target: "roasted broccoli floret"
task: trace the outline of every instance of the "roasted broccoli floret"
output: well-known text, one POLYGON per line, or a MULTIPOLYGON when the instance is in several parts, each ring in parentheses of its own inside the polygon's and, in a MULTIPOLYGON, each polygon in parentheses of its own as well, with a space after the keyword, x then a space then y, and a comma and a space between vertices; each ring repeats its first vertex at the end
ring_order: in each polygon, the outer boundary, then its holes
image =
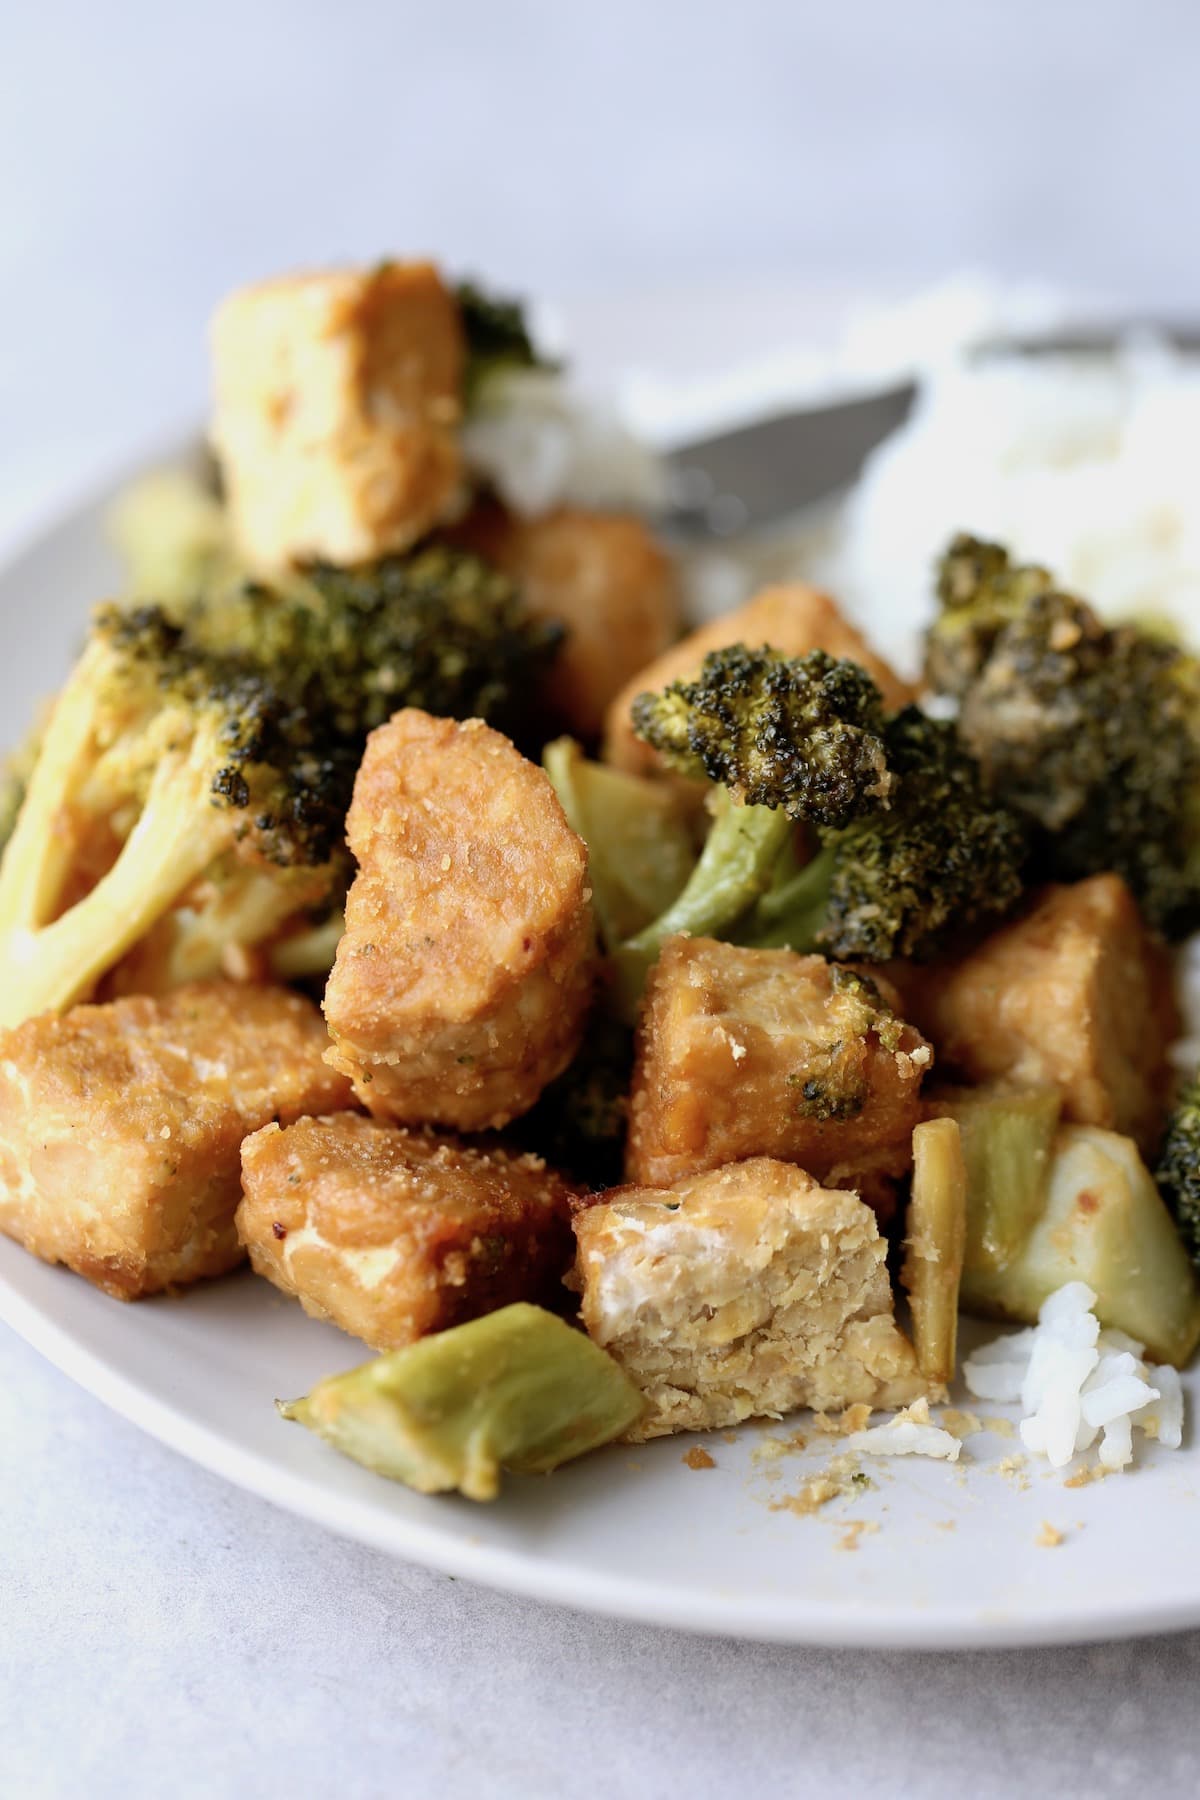
POLYGON ((1123 876, 1153 924, 1174 939, 1200 926, 1200 661, 1164 640, 1132 626, 1106 627, 1084 601, 1056 589, 1044 570, 1012 568, 1004 552, 991 545, 991 571, 973 599, 946 608, 930 635, 928 669, 931 682, 960 699, 960 729, 994 794, 1028 820, 1033 832, 1033 866, 1044 879, 1075 881, 1106 870, 1123 876), (969 639, 974 648, 950 670, 951 651, 969 639))
POLYGON ((888 807, 855 821, 843 831, 823 834, 822 847, 812 861, 795 872, 782 869, 739 935, 746 944, 820 951, 837 958, 884 962, 896 957, 920 959, 937 951, 951 934, 1008 911, 1022 893, 1027 831, 1016 815, 989 795, 975 761, 962 745, 953 723, 933 720, 912 706, 891 718, 883 728, 883 744, 895 784, 888 807))
POLYGON ((353 782, 367 733, 401 707, 415 704, 440 714, 508 719, 558 641, 555 628, 527 620, 512 584, 474 557, 438 548, 351 571, 315 569, 282 592, 236 582, 169 615, 156 606, 99 612, 87 647, 56 706, 0 874, 0 1023, 69 1005, 137 946, 135 958, 113 977, 122 991, 156 991, 237 965, 238 955, 287 935, 298 954, 283 965, 291 975, 315 973, 314 957, 332 955, 348 871, 342 839, 353 782))
POLYGON ((466 280, 455 288, 467 345, 465 389, 468 407, 487 377, 498 370, 518 368, 554 368, 535 347, 526 323, 523 305, 519 301, 487 293, 475 281, 466 280))
POLYGON ((938 564, 936 587, 940 613, 926 640, 926 670, 931 686, 943 694, 961 696, 977 676, 1004 626, 1020 615, 1031 598, 1054 587, 1051 573, 1037 565, 1013 566, 1004 547, 960 533, 952 541, 938 564))
POLYGON ((798 821, 837 830, 886 803, 895 784, 884 746, 882 701, 872 680, 858 665, 814 651, 796 659, 739 645, 708 654, 696 680, 674 682, 660 693, 640 695, 633 707, 634 726, 675 771, 715 782, 713 823, 694 872, 673 905, 620 949, 616 958, 624 1010, 632 1013, 648 972, 667 938, 679 932, 724 936, 768 887, 798 821))
POLYGON ((860 665, 817 650, 792 659, 768 649, 736 645, 709 653, 697 679, 674 682, 660 693, 638 695, 631 709, 635 730, 676 771, 723 784, 739 803, 782 810, 790 817, 837 829, 886 800, 893 786, 882 741, 883 707, 878 688, 860 665))
POLYGON ((310 566, 284 594, 253 582, 236 583, 184 610, 180 616, 189 633, 205 648, 247 656, 271 672, 297 704, 322 713, 338 735, 359 741, 404 705, 446 717, 478 716, 519 736, 530 723, 529 696, 563 640, 561 625, 529 616, 514 582, 481 558, 442 544, 349 569, 320 564, 310 566))
POLYGON ((1178 1233, 1194 1264, 1200 1269, 1200 1074, 1198 1070, 1183 1088, 1169 1121, 1155 1174, 1157 1184, 1175 1223, 1178 1233))
POLYGON ((315 899, 331 882, 353 765, 310 717, 245 659, 206 653, 154 606, 126 613, 109 606, 97 612, 86 648, 55 705, 0 872, 0 1024, 13 1025, 39 1012, 62 1009, 83 994, 203 878, 234 894, 244 873, 259 896, 265 872, 273 924, 315 899))

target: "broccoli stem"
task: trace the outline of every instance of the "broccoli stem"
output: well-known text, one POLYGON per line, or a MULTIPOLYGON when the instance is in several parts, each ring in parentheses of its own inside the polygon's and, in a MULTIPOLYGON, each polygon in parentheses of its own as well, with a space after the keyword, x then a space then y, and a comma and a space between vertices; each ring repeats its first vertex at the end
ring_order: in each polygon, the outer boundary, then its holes
MULTIPOLYGON (((210 792, 212 752, 207 744, 183 757, 166 755, 156 768, 141 814, 113 866, 90 893, 50 923, 38 924, 39 908, 29 904, 31 897, 45 897, 47 886, 38 856, 32 856, 12 876, 25 913, 3 909, 0 942, 6 939, 6 977, 0 997, 0 1028, 10 1028, 33 1016, 67 1008, 91 990, 98 979, 122 957, 201 874, 230 840, 230 817, 215 805, 210 792)), ((15 836, 5 863, 6 874, 18 844, 15 836)))
POLYGON ((756 902, 770 883, 777 862, 795 827, 783 810, 738 803, 722 789, 720 805, 699 860, 683 891, 663 914, 619 948, 614 958, 617 975, 617 1003, 628 1022, 634 1021, 647 976, 667 940, 676 934, 721 935, 756 902))
POLYGON ((86 651, 56 704, 43 749, 35 765, 0 866, 0 934, 38 927, 54 917, 76 848, 69 827, 69 802, 95 755, 96 706, 94 700, 94 666, 100 659, 98 651, 86 651))
POLYGON ((787 948, 807 953, 818 947, 825 920, 829 893, 835 866, 836 846, 830 844, 799 870, 781 880, 777 879, 758 901, 739 935, 741 943, 758 948, 787 948))

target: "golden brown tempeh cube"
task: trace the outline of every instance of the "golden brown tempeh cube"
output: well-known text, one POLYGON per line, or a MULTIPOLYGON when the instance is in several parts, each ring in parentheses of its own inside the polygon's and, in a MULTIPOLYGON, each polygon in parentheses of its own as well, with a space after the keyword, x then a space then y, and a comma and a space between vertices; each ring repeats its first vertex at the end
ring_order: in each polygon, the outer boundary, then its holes
POLYGON ((891 985, 821 959, 784 950, 748 949, 709 939, 680 937, 669 940, 649 979, 640 1019, 626 1170, 629 1180, 662 1185, 754 1155, 791 1161, 833 1186, 853 1186, 873 1201, 886 1197, 888 1180, 911 1167, 911 1133, 920 1116, 920 1087, 934 1059, 926 1039, 897 1015, 891 985))
POLYGON ((535 1156, 477 1147, 344 1113, 336 1118, 302 1120, 284 1131, 270 1125, 246 1140, 242 1151, 244 1196, 236 1222, 256 1272, 299 1299, 307 1312, 338 1326, 378 1350, 393 1349, 519 1300, 555 1305, 563 1299, 562 1280, 573 1254, 568 1206, 574 1190, 535 1156))
POLYGON ((919 972, 913 991, 917 1015, 936 1043, 941 1064, 976 1082, 1002 1078, 1024 1087, 1054 1087, 1062 1094, 1066 1118, 1135 1137, 1146 1154, 1153 1152, 1162 1129, 1170 1087, 1166 1051, 1180 1029, 1166 953, 1148 933, 1132 895, 1120 877, 1106 873, 1076 884, 1045 889, 1025 913, 958 961, 919 972))
POLYGON ((239 551, 252 567, 269 573, 301 560, 355 563, 408 547, 442 518, 456 495, 461 471, 457 439, 465 349, 458 307, 432 264, 385 263, 371 270, 337 270, 277 279, 236 292, 220 307, 212 327, 215 393, 213 440, 223 471, 232 531, 239 551))
POLYGON ((931 1388, 919 1372, 912 1346, 895 1324, 884 1242, 871 1209, 851 1192, 826 1190, 793 1165, 759 1157, 693 1178, 671 1188, 631 1187, 612 1191, 576 1214, 577 1262, 572 1280, 582 1294, 582 1319, 590 1336, 613 1356, 648 1398, 649 1412, 629 1436, 638 1440, 678 1431, 730 1426, 754 1416, 780 1416, 803 1406, 832 1410, 859 1403, 888 1407, 907 1404, 931 1388))
POLYGON ((0 1035, 0 1229, 46 1260, 65 1263, 113 1296, 129 1299, 226 1271, 243 1258, 233 1220, 240 1197, 241 1139, 274 1118, 289 1122, 312 1110, 331 1112, 353 1103, 349 1084, 322 1060, 329 1041, 319 1013, 309 1001, 284 989, 213 983, 180 988, 161 998, 133 997, 36 1018, 0 1035))
POLYGON ((913 693, 875 652, 826 595, 801 583, 769 588, 739 608, 698 628, 632 676, 608 709, 605 730, 605 760, 634 773, 652 773, 662 767, 658 753, 634 734, 631 715, 632 702, 643 691, 660 689, 677 680, 696 677, 707 653, 741 642, 755 649, 765 644, 789 656, 799 656, 817 648, 861 664, 878 685, 890 709, 905 705, 913 693))
POLYGON ((675 565, 642 520, 630 515, 564 507, 536 520, 520 520, 492 504, 477 509, 458 536, 517 580, 528 608, 539 617, 561 620, 569 633, 547 679, 547 697, 553 718, 580 738, 595 739, 602 730, 606 708, 623 686, 676 639, 681 625, 681 597, 675 565))
POLYGON ((346 926, 324 1001, 334 1046, 330 1059, 349 1076, 370 1111, 403 1124, 437 1123, 469 1131, 501 1126, 530 1108, 545 1085, 565 1068, 578 1046, 595 976, 596 956, 585 845, 570 828, 545 772, 522 757, 505 737, 476 720, 460 724, 408 708, 370 735, 346 827, 359 870, 348 895, 346 926))

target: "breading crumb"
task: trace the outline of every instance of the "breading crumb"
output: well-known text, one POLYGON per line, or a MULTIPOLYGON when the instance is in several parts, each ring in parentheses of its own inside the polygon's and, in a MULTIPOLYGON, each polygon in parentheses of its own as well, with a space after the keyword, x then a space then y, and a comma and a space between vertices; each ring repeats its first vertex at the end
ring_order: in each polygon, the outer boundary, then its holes
POLYGON ((1118 1472, 1097 1463, 1081 1467, 1075 1474, 1064 1480, 1063 1486, 1068 1489, 1078 1489, 1102 1480, 1109 1475, 1118 1472))
POLYGON ((937 1423, 944 1429, 960 1440, 982 1431, 984 1427, 978 1415, 970 1411, 951 1407, 941 1410, 937 1423))
POLYGON ((880 1528, 877 1522, 866 1520, 855 1520, 847 1524, 841 1536, 835 1540, 834 1548, 839 1551, 857 1551, 862 1536, 877 1534, 880 1528))
POLYGON ((983 1429, 995 1436, 1010 1439, 1016 1436, 1016 1428, 1012 1420, 997 1416, 989 1416, 982 1420, 983 1429))
POLYGON ((1048 1522, 1044 1521, 1034 1541, 1037 1547, 1057 1547, 1065 1541, 1065 1534, 1048 1522))
POLYGON ((838 1436, 848 1436, 865 1428, 873 1410, 870 1405, 861 1402, 852 1405, 836 1416, 832 1416, 822 1411, 814 1411, 813 1418, 816 1428, 824 1434, 838 1436))
POLYGON ((682 1460, 685 1465, 694 1470, 710 1469, 717 1466, 713 1458, 702 1446, 694 1446, 683 1455, 682 1460))
POLYGON ((769 1503, 771 1511, 787 1510, 799 1516, 810 1516, 844 1491, 840 1483, 825 1476, 815 1476, 805 1483, 796 1494, 783 1496, 769 1503))

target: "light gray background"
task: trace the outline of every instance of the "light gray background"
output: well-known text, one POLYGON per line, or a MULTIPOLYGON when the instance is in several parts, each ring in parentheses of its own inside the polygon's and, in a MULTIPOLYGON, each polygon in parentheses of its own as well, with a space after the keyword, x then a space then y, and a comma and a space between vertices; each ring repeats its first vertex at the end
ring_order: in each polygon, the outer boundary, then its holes
MULTIPOLYGON (((968 264, 1180 313, 1200 310, 1196 191, 1200 8, 1188 1, 840 0, 839 4, 433 0, 419 7, 354 0, 217 0, 187 8, 160 0, 0 0, 0 536, 10 542, 109 460, 204 406, 203 324, 215 298, 238 281, 296 263, 416 248, 540 292, 572 298, 651 291, 699 367, 731 354, 709 295, 750 285, 762 293, 765 334, 817 296, 916 284, 968 264)), ((1200 1785, 1195 1706, 1200 1636, 1138 1646, 960 1658, 789 1653, 615 1626, 492 1596, 343 1544, 225 1487, 117 1422, 0 1331, 0 1792, 9 1795, 641 1795, 758 1792, 879 1795, 1194 1794, 1200 1785)))

